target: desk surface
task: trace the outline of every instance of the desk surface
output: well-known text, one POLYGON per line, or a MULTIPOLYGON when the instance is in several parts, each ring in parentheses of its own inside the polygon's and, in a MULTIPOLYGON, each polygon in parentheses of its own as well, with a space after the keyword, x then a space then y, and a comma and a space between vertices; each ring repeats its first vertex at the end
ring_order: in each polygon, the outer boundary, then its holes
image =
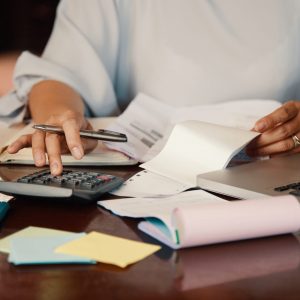
MULTIPOLYGON (((0 299, 37 299, 54 300, 65 299, 225 299, 300 299, 300 245, 296 237, 292 235, 284 235, 277 237, 260 239, 173 251, 163 245, 162 250, 140 262, 123 269, 104 264, 90 265, 82 265, 14 266, 8 263, 6 255, 0 253, 0 299)), ((74 206, 58 203, 17 199, 11 202, 11 210, 0 226, 0 237, 3 237, 28 226, 38 226, 78 232, 88 232, 94 230, 135 240, 153 242, 157 242, 137 230, 137 221, 126 218, 119 218, 100 208, 95 204, 87 206, 74 206)), ((32 167, 12 167, 0 166, 0 175, 9 180, 33 171, 32 167)), ((136 166, 121 168, 104 168, 104 170, 120 176, 127 177, 137 170, 136 166)))

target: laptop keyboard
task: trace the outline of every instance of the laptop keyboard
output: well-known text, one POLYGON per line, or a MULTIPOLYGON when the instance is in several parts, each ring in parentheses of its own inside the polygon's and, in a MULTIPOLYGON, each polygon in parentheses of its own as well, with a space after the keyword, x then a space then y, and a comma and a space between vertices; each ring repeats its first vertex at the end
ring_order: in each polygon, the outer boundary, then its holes
POLYGON ((281 186, 274 188, 275 191, 280 192, 286 191, 290 190, 289 194, 297 196, 300 196, 300 182, 296 182, 294 183, 293 183, 286 185, 281 186))

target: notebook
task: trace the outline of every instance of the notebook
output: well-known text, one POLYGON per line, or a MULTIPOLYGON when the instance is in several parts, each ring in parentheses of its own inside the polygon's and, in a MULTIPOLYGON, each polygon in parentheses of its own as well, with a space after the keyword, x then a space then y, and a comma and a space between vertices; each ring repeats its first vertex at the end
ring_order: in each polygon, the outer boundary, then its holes
POLYGON ((255 198, 263 196, 272 196, 292 194, 300 198, 300 154, 295 154, 293 155, 276 157, 266 160, 258 161, 225 169, 199 174, 197 177, 197 184, 200 188, 230 196, 243 199, 255 198))
MULTIPOLYGON (((111 150, 106 147, 103 143, 99 142, 97 147, 91 152, 85 155, 81 160, 77 160, 73 158, 71 154, 62 155, 62 161, 64 166, 85 166, 128 165, 132 165, 137 163, 137 161, 118 151, 111 150)), ((5 129, 4 138, 0 144, 0 164, 11 164, 34 165, 31 148, 25 148, 21 149, 18 153, 14 154, 10 154, 6 151, 6 147, 11 143, 16 140, 19 136, 32 133, 34 130, 32 127, 33 124, 29 124, 20 130, 10 129, 12 128, 5 129)), ((89 120, 94 128, 103 128, 107 126, 107 123, 109 123, 115 118, 93 118, 89 120)))
POLYGON ((144 218, 146 219, 138 224, 139 229, 149 235, 170 247, 176 249, 247 239, 281 234, 298 231, 300 227, 300 207, 296 198, 290 195, 286 195, 281 197, 272 197, 235 201, 226 201, 209 193, 202 190, 193 190, 168 197, 158 198, 126 198, 98 201, 98 205, 103 207, 122 217, 144 218))

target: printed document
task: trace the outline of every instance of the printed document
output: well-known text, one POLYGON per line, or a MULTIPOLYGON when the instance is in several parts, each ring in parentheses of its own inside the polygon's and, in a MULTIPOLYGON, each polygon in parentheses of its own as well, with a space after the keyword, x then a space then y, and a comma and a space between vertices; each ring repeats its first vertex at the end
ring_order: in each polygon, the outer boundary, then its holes
POLYGON ((209 105, 202 105, 183 107, 173 107, 144 94, 139 94, 122 114, 107 128, 115 131, 119 131, 126 134, 128 138, 128 143, 106 143, 109 147, 125 153, 141 162, 145 162, 151 159, 161 151, 175 125, 184 121, 193 120, 248 130, 252 129, 256 121, 279 107, 282 103, 272 100, 240 100, 217 104, 209 105))
MULTIPOLYGON (((172 107, 143 94, 139 94, 131 103, 127 109, 108 129, 121 131, 127 135, 129 142, 125 144, 117 143, 108 143, 109 147, 123 152, 146 164, 142 165, 147 171, 139 173, 125 182, 126 183, 111 193, 118 196, 149 197, 166 196, 181 192, 196 185, 196 175, 202 172, 223 168, 228 162, 228 158, 258 134, 249 131, 258 119, 278 108, 282 104, 272 100, 242 100, 210 105, 203 105, 188 107, 172 107), (230 140, 228 149, 226 143, 221 149, 217 149, 219 141, 225 141, 222 137, 222 131, 218 132, 213 131, 213 125, 205 131, 205 136, 199 135, 197 130, 190 130, 189 134, 177 129, 170 135, 176 124, 182 124, 188 120, 198 121, 244 130, 245 136, 235 142, 230 140), (213 138, 213 144, 209 145, 209 138, 213 138), (218 155, 220 159, 215 159, 218 155), (186 165, 186 160, 190 161, 186 165), (219 156, 220 152, 224 154, 219 156)), ((234 129, 230 134, 235 137, 234 129)))
MULTIPOLYGON (((167 228, 171 228, 172 226, 171 216, 174 209, 178 207, 182 207, 193 204, 198 204, 200 205, 210 203, 222 203, 227 201, 202 190, 192 190, 194 191, 189 191, 168 197, 158 198, 129 198, 108 200, 98 201, 98 205, 99 205, 111 211, 115 214, 123 217, 142 218, 155 218, 164 223, 167 228)), ((175 231, 169 230, 171 231, 166 231, 168 235, 175 239, 174 235, 175 231)))

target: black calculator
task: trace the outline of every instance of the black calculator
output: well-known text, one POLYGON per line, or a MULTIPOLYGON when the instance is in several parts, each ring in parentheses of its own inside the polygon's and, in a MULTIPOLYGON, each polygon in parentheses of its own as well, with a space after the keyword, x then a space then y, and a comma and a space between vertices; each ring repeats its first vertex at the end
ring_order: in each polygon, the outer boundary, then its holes
POLYGON ((57 199, 61 199, 69 201, 74 201, 83 203, 95 201, 99 200, 100 196, 105 193, 109 192, 121 185, 124 180, 119 177, 101 172, 69 170, 63 170, 63 173, 59 176, 52 176, 49 169, 36 172, 19 178, 15 181, 0 181, 0 193, 16 196, 19 196, 57 199))

